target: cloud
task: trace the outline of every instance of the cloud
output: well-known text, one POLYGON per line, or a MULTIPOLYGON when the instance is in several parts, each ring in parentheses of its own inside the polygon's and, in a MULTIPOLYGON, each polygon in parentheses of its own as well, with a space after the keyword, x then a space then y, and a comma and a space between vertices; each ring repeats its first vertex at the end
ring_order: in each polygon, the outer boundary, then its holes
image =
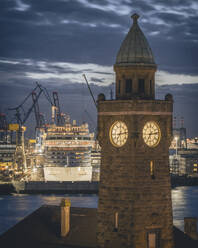
POLYGON ((97 64, 87 64, 59 62, 42 61, 27 59, 11 60, 0 58, 0 72, 2 76, 0 80, 0 86, 6 78, 7 83, 11 83, 21 81, 27 82, 41 81, 46 83, 50 82, 55 85, 63 85, 73 83, 86 83, 82 75, 86 73, 88 80, 93 78, 94 83, 101 85, 108 85, 114 82, 114 74, 112 66, 104 66, 97 64))
MULTIPOLYGON (((0 84, 4 82, 5 78, 9 83, 16 81, 16 82, 23 81, 30 82, 39 81, 47 83, 50 82, 55 85, 63 85, 73 83, 86 83, 82 75, 86 74, 89 82, 100 85, 109 85, 115 82, 115 76, 112 66, 104 66, 97 64, 88 64, 59 62, 41 61, 28 59, 18 60, 10 60, 1 58, 0 61, 0 71, 1 75, 0 84)), ((158 70, 156 74, 156 84, 160 85, 175 84, 187 84, 198 83, 198 76, 194 75, 190 75, 182 74, 171 73, 167 71, 158 70)))
POLYGON ((15 0, 16 6, 14 9, 18 11, 27 11, 30 7, 30 5, 26 4, 23 2, 21 1, 23 0, 15 0))
POLYGON ((59 61, 77 63, 92 63, 110 66, 115 62, 116 54, 125 35, 131 25, 130 15, 135 12, 139 13, 141 17, 139 20, 141 27, 145 33, 154 52, 159 69, 168 71, 174 73, 197 74, 197 69, 198 63, 196 57, 198 50, 197 11, 197 4, 195 0, 183 1, 136 1, 122 0, 114 1, 110 0, 96 1, 81 0, 71 1, 56 0, 36 1, 31 0, 27 2, 23 1, 8 1, 2 0, 0 3, 0 27, 1 33, 0 56, 7 58, 15 58, 22 59, 29 58, 37 60, 42 60, 59 61), (16 8, 22 8, 22 11, 16 8))
MULTIPOLYGON (((102 89, 109 97, 109 88, 115 80, 113 65, 121 43, 132 24, 130 15, 136 12, 140 15, 139 24, 150 44, 159 70, 156 75, 157 91, 162 92, 169 90, 177 95, 180 91, 185 90, 187 96, 181 96, 177 100, 180 104, 176 108, 179 112, 190 107, 191 111, 185 113, 189 120, 195 120, 195 113, 193 109, 193 103, 187 103, 187 99, 197 104, 195 96, 190 99, 190 95, 198 91, 194 88, 198 82, 198 62, 197 58, 198 50, 198 19, 197 15, 198 5, 197 0, 121 0, 48 0, 42 1, 28 0, 0 0, 0 7, 0 81, 1 109, 9 105, 13 106, 19 103, 24 95, 31 91, 35 81, 39 81, 50 90, 56 89, 60 90, 60 95, 65 99, 64 106, 68 106, 72 113, 82 114, 78 109, 81 104, 80 92, 84 90, 81 86, 86 84, 81 74, 85 73, 96 95, 102 89), (75 98, 78 103, 71 104, 75 98), (191 93, 190 88, 195 89, 191 93)), ((88 93, 84 93, 87 108, 91 107, 91 98, 89 98, 88 93)), ((91 110, 94 116, 95 112, 91 110)), ((46 112, 48 108, 46 104, 46 112)))
POLYGON ((176 74, 170 73, 166 71, 157 71, 156 76, 156 83, 159 85, 167 85, 167 84, 171 85, 178 84, 197 84, 198 82, 198 76, 187 75, 183 74, 176 74))

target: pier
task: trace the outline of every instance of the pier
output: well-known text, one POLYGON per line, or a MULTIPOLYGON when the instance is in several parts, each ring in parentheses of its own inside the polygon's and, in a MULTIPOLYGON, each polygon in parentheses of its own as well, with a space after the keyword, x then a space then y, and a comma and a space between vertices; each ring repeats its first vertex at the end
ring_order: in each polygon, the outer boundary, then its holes
MULTIPOLYGON (((32 248, 63 248, 61 247, 70 248, 80 248, 84 247, 89 248, 93 248, 97 247, 96 244, 97 211, 97 209, 91 208, 79 208, 71 207, 70 223, 71 223, 69 234, 64 237, 61 237, 61 207, 59 206, 44 205, 28 216, 16 225, 2 235, 0 237, 0 247, 12 248, 18 246, 16 247, 25 248, 27 247, 32 248)), ((198 248, 198 241, 192 239, 181 231, 178 228, 174 227, 174 238, 175 248, 184 248, 188 247, 193 248, 198 248)), ((115 248, 117 247, 115 243, 115 248)))

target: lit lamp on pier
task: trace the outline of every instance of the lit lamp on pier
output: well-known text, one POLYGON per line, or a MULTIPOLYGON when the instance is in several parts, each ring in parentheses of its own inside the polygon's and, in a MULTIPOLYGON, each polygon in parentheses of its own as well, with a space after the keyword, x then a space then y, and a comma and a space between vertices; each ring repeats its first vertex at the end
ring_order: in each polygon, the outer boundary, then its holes
POLYGON ((176 136, 174 137, 176 144, 176 157, 177 159, 178 151, 178 136, 176 136))

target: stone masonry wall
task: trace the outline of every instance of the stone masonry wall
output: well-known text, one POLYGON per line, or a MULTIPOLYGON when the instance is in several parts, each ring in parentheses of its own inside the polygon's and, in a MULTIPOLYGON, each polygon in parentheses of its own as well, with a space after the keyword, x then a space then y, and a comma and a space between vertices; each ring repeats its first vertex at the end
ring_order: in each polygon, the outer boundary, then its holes
POLYGON ((147 231, 156 230, 160 232, 160 248, 173 248, 172 227, 172 212, 171 193, 168 158, 168 150, 172 136, 172 102, 159 100, 131 100, 117 101, 102 101, 98 103, 98 124, 99 130, 98 137, 102 150, 101 173, 99 192, 98 223, 98 241, 99 247, 109 247, 113 248, 117 247, 124 248, 130 247, 139 248, 147 248, 147 231), (124 146, 117 148, 112 145, 109 138, 109 130, 112 124, 118 120, 124 121, 128 128, 128 139, 124 146), (161 140, 157 147, 153 148, 148 147, 144 142, 142 136, 142 129, 146 122, 151 120, 157 122, 161 130, 161 140), (149 162, 154 161, 154 169, 155 179, 151 179, 149 162), (118 229, 115 229, 115 213, 118 212, 118 229))

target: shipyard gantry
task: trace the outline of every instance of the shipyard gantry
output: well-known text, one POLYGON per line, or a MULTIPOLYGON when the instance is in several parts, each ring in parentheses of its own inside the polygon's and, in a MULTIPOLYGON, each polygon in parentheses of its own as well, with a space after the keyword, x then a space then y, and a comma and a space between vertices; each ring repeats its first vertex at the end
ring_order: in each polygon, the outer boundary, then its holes
POLYGON ((9 109, 14 117, 11 122, 8 122, 5 114, 0 113, 0 150, 5 149, 5 154, 0 157, 1 169, 7 175, 7 179, 13 179, 29 181, 74 181, 78 180, 87 181, 91 181, 93 177, 98 178, 100 162, 100 148, 95 138, 94 133, 90 133, 88 123, 77 124, 76 120, 70 120, 69 114, 62 113, 59 100, 58 92, 49 93, 47 89, 36 82, 36 87, 30 92, 18 106, 9 109), (35 138, 27 140, 24 136, 26 129, 25 125, 32 112, 34 113, 35 123, 35 138), (48 122, 40 110, 39 99, 42 95, 47 101, 51 109, 51 118, 48 122), (6 154, 8 154, 6 160, 6 154))

